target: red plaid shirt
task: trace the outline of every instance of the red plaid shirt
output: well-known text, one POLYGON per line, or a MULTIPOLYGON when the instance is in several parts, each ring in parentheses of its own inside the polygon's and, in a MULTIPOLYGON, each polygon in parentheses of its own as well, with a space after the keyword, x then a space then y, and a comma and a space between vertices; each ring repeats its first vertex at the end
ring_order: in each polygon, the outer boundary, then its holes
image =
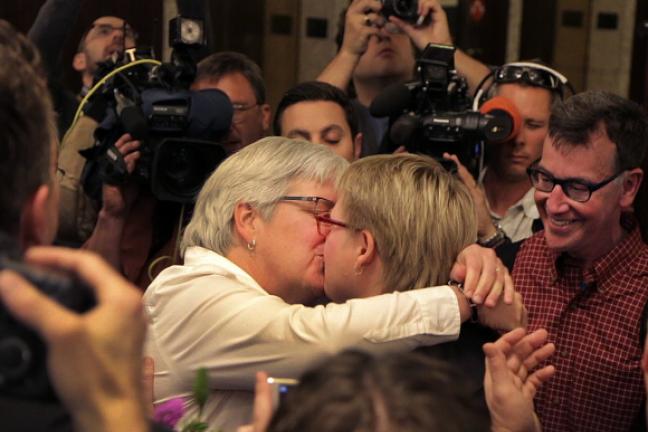
POLYGON ((640 363, 643 346, 640 333, 643 310, 648 300, 648 246, 642 242, 639 231, 636 227, 627 237, 610 252, 596 261, 590 269, 585 269, 565 255, 558 256, 547 248, 542 231, 536 234, 523 244, 516 258, 513 273, 516 288, 520 290, 529 313, 529 331, 544 327, 549 333, 549 339, 556 345, 556 352, 549 362, 556 366, 556 374, 540 391, 536 397, 535 406, 545 432, 560 431, 628 431, 640 412, 645 397, 645 393, 640 363))

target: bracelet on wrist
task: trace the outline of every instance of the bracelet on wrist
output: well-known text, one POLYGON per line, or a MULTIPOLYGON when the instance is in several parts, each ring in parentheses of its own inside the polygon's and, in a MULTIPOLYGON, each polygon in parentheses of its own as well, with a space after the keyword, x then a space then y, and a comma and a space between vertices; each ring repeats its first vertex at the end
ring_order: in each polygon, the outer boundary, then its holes
MULTIPOLYGON (((477 309, 478 305, 471 300, 471 299, 466 296, 470 307, 470 315, 469 322, 474 323, 479 322, 479 319, 477 309)), ((450 279, 447 284, 448 286, 455 287, 461 291, 465 295, 463 284, 457 281, 450 279)))

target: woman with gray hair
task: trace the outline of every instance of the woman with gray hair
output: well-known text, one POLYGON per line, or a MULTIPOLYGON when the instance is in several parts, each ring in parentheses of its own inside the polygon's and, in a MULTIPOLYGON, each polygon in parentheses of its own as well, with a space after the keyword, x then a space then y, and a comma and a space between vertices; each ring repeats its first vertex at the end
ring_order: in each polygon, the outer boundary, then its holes
MULTIPOLYGON (((280 137, 269 137, 248 146, 224 161, 207 181, 198 197, 193 216, 181 242, 185 265, 168 267, 154 280, 144 295, 145 307, 150 319, 147 352, 155 361, 155 401, 159 403, 174 397, 191 395, 196 370, 206 368, 211 392, 202 414, 209 424, 229 431, 251 419, 255 371, 265 370, 274 376, 297 378, 302 372, 339 351, 352 347, 374 353, 405 351, 421 345, 431 345, 457 338, 461 322, 469 318, 470 306, 465 295, 455 287, 438 287, 351 301, 345 304, 307 307, 301 304, 314 304, 324 291, 324 236, 318 231, 315 216, 329 214, 336 200, 336 183, 348 163, 324 146, 280 137)), ((480 250, 470 249, 458 261, 473 272, 474 285, 490 287, 497 274, 493 268, 501 263, 480 250)), ((186 418, 194 418, 199 411, 194 401, 186 400, 186 418)))

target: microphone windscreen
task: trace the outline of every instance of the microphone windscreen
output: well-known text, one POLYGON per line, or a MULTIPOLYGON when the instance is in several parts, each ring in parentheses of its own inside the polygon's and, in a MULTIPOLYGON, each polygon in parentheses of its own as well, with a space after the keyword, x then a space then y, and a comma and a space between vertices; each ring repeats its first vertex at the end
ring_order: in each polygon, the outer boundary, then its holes
POLYGON ((396 146, 407 145, 414 132, 422 125, 419 117, 409 114, 404 114, 393 123, 390 129, 390 138, 396 146))
POLYGON ((502 139, 502 141, 508 140, 513 138, 518 134, 521 127, 522 120, 519 112, 511 100, 502 96, 495 96, 484 103, 480 108, 480 112, 483 114, 490 114, 496 116, 506 116, 512 123, 511 131, 506 138, 502 139))
POLYGON ((191 123, 187 132, 190 137, 209 140, 215 140, 223 138, 229 131, 233 115, 233 107, 229 99, 225 93, 217 89, 205 89, 191 92, 191 108, 190 113, 191 123))
POLYGON ((393 84, 384 89, 372 102, 369 109, 372 116, 377 117, 385 117, 400 114, 407 108, 410 106, 412 96, 410 90, 407 85, 398 83, 397 84, 393 84))

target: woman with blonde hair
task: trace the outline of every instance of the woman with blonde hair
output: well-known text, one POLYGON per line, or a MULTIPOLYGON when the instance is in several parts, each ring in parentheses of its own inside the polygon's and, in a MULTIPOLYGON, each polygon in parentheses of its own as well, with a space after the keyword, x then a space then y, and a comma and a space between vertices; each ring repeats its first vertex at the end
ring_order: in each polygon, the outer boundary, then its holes
MULTIPOLYGON (((331 300, 342 303, 352 298, 375 296, 396 291, 404 291, 447 283, 454 263, 460 251, 477 240, 477 224, 476 213, 470 193, 462 182, 433 159, 427 156, 408 154, 370 156, 355 162, 345 171, 338 183, 338 200, 330 215, 317 216, 319 233, 327 236, 324 252, 325 260, 325 293, 331 300)), ((494 341, 498 335, 494 330, 477 324, 465 323, 462 327, 460 338, 454 342, 419 348, 429 356, 455 364, 463 371, 465 384, 473 398, 474 405, 481 408, 481 413, 487 417, 488 413, 483 391, 484 369, 483 343, 494 341)), ((525 326, 526 314, 519 294, 515 292, 515 302, 511 305, 499 304, 498 308, 517 317, 519 325, 525 326)), ((477 312, 484 309, 473 308, 473 321, 477 320, 477 312)), ((495 299, 491 297, 485 302, 495 304, 495 299)))
POLYGON ((326 273, 325 292, 330 299, 339 302, 352 298, 371 296, 393 291, 401 291, 447 283, 456 256, 467 246, 475 242, 477 237, 477 222, 473 203, 469 191, 459 180, 430 157, 410 154, 372 156, 356 161, 342 176, 338 184, 338 200, 330 216, 323 215, 318 218, 320 233, 327 235, 325 250, 326 273))

